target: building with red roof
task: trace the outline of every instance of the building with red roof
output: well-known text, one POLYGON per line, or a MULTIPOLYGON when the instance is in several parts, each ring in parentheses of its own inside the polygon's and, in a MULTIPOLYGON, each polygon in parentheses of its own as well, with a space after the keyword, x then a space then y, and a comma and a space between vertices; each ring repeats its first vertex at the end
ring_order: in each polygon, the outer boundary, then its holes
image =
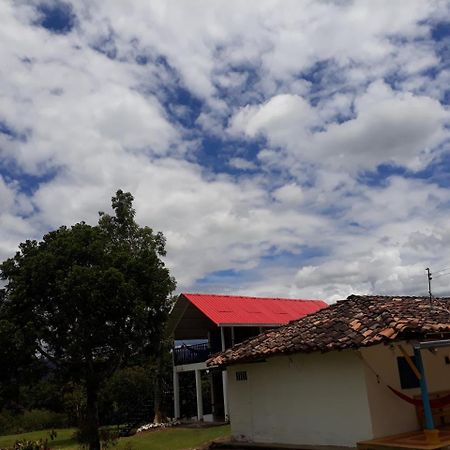
MULTIPOLYGON (((196 387, 197 418, 203 421, 204 415, 202 388, 202 378, 209 377, 212 406, 206 405, 205 411, 211 409, 211 417, 215 420, 228 420, 227 384, 225 371, 210 371, 206 365, 206 360, 214 354, 257 335, 265 330, 285 325, 327 306, 325 302, 318 300, 275 298, 207 294, 181 293, 171 311, 168 324, 168 332, 174 339, 173 357, 174 363, 174 418, 181 418, 179 376, 187 371, 195 375, 196 387)), ((182 415, 189 415, 186 411, 182 415)))

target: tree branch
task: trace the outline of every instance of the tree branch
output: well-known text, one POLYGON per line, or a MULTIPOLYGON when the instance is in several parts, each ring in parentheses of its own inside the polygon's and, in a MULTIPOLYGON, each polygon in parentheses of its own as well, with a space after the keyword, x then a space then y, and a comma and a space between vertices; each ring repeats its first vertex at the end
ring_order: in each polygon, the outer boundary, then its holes
POLYGON ((37 348, 38 352, 43 356, 53 363, 59 367, 61 367, 61 363, 47 352, 43 350, 41 346, 38 343, 37 348))

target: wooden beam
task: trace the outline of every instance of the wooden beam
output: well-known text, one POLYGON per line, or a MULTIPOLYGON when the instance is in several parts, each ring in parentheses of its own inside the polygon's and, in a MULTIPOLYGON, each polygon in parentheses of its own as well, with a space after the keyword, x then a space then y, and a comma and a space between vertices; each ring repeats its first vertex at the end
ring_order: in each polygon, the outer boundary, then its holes
POLYGON ((415 375, 418 380, 420 381, 422 377, 417 367, 414 362, 409 355, 405 349, 400 343, 398 346, 398 347, 405 358, 406 361, 409 366, 415 375))

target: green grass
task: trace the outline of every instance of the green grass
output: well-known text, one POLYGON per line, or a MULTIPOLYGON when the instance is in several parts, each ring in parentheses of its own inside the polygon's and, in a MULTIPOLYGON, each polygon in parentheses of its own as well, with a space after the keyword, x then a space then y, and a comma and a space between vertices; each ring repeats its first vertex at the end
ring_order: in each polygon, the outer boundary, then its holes
POLYGON ((51 448, 60 449, 77 449, 77 445, 73 439, 72 436, 75 430, 76 429, 56 429, 57 435, 54 441, 50 441, 49 436, 49 430, 43 430, 12 435, 8 435, 0 436, 0 448, 5 448, 9 447, 13 445, 15 441, 20 440, 35 440, 48 438, 51 448))
MULTIPOLYGON (((222 426, 203 428, 191 428, 181 426, 155 431, 145 432, 129 437, 120 439, 117 446, 112 449, 122 450, 126 448, 132 450, 185 450, 194 448, 212 440, 229 435, 230 431, 229 426, 222 426)), ((72 438, 74 429, 59 429, 55 440, 50 443, 51 449, 78 450, 78 446, 72 438)), ((17 440, 21 439, 34 440, 47 437, 49 432, 45 430, 34 432, 3 436, 0 436, 0 448, 10 447, 17 440)))

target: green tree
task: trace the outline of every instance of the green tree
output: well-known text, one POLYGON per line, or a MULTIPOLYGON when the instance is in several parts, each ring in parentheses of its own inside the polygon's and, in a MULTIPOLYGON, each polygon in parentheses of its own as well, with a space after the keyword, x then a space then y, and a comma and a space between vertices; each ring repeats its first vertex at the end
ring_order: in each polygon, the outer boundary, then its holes
POLYGON ((34 351, 33 341, 26 332, 27 324, 23 322, 21 328, 17 327, 14 318, 10 317, 5 307, 5 301, 4 292, 0 291, 0 397, 0 409, 7 408, 16 414, 20 409, 20 389, 22 384, 34 383, 42 377, 44 366, 42 362, 37 356, 34 351))
POLYGON ((170 296, 176 284, 160 257, 165 256, 165 237, 147 227, 140 227, 135 221, 132 195, 119 190, 112 199, 113 215, 101 213, 97 227, 82 222, 69 227, 64 226, 45 235, 41 241, 27 241, 20 244, 17 254, 0 265, 0 274, 6 284, 0 297, 0 312, 16 325, 28 344, 32 342, 35 352, 48 359, 66 379, 82 383, 86 393, 86 417, 83 433, 87 438, 90 450, 98 450, 100 446, 98 423, 98 394, 101 388, 117 369, 144 355, 156 355, 163 332, 163 328, 171 305, 170 296))

